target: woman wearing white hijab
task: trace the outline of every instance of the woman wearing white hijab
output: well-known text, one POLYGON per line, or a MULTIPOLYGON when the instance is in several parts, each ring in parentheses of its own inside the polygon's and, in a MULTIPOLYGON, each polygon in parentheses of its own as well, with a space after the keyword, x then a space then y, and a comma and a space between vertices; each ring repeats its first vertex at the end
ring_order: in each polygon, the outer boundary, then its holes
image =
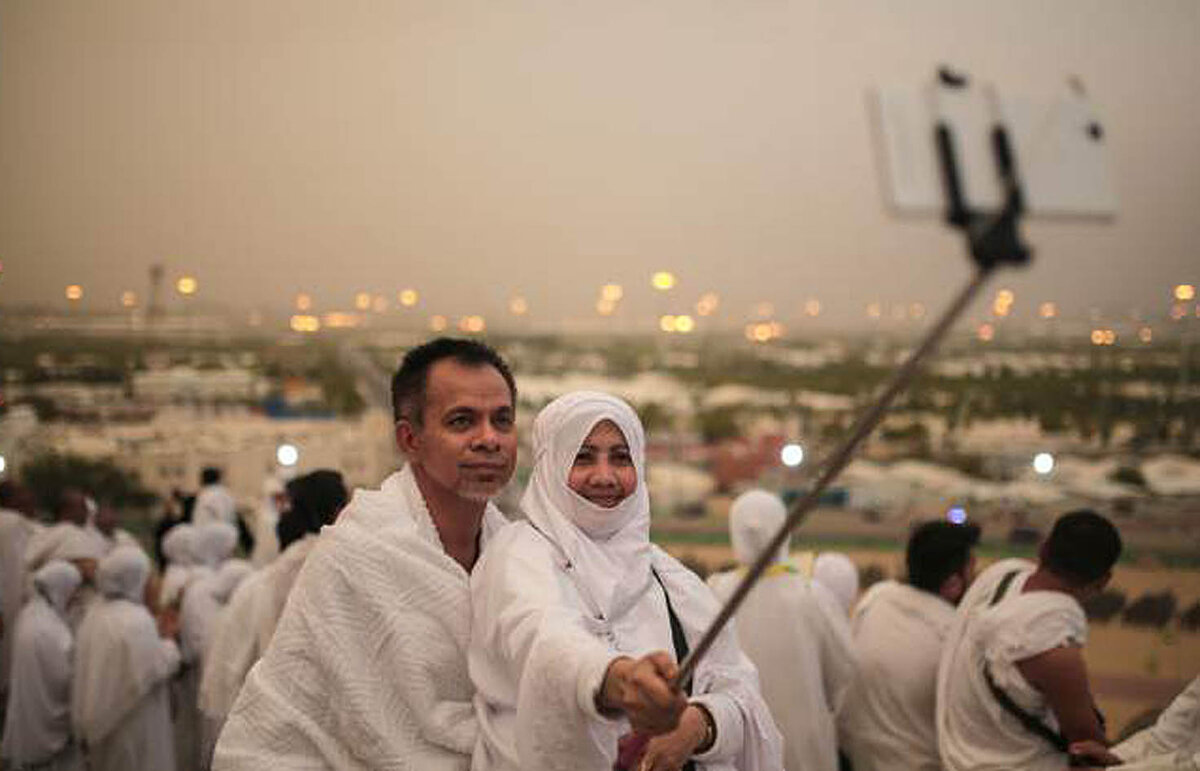
POLYGON ((196 527, 188 523, 181 523, 169 529, 162 539, 162 551, 168 563, 162 577, 159 601, 159 608, 166 608, 179 603, 184 588, 188 582, 195 562, 194 553, 194 543, 196 536, 196 527))
MULTIPOLYGON (((539 414, 534 426, 534 470, 521 504, 528 520, 511 524, 497 534, 472 573, 472 636, 468 656, 481 732, 472 767, 478 771, 562 769, 608 771, 618 754, 618 743, 630 730, 630 720, 614 709, 624 702, 611 696, 629 692, 625 673, 650 661, 667 661, 657 672, 668 678, 684 648, 695 644, 719 608, 713 595, 695 575, 648 541, 650 512, 644 469, 644 434, 636 413, 623 401, 601 393, 578 392, 556 399, 539 414)), ((666 733, 651 740, 637 769, 677 769, 694 760, 698 769, 774 770, 780 767, 780 737, 759 694, 756 670, 738 648, 731 628, 726 629, 697 669, 690 700, 672 731, 670 722, 649 727, 666 733)))
POLYGON ((75 771, 83 769, 83 757, 72 735, 70 715, 74 639, 67 622, 67 605, 83 581, 76 567, 65 561, 53 560, 41 567, 33 576, 34 595, 26 604, 18 617, 15 632, 13 667, 8 700, 8 709, 0 755, 8 766, 17 769, 35 768, 47 771, 75 771))
POLYGON ((175 642, 161 637, 154 620, 142 601, 150 567, 146 554, 133 547, 117 547, 99 563, 96 582, 103 599, 90 609, 78 632, 72 703, 72 718, 76 733, 86 744, 91 771, 128 771, 135 769, 174 771, 175 765, 167 682, 179 666, 179 652, 175 642))
MULTIPOLYGON (((835 714, 854 675, 855 667, 846 614, 834 595, 806 576, 789 560, 786 540, 759 583, 753 588, 736 615, 739 642, 761 673, 763 696, 785 740, 784 767, 789 771, 834 771, 838 768, 835 714)), ((786 509, 779 497, 762 490, 749 490, 738 497, 731 506, 729 522, 732 548, 741 568, 712 576, 709 582, 717 596, 726 600, 786 519, 786 509)))

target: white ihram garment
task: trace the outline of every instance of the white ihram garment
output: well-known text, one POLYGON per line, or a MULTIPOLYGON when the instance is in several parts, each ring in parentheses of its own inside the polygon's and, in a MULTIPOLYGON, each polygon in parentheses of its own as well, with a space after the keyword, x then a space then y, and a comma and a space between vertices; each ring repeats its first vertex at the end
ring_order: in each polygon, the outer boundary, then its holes
POLYGON ((232 495, 224 485, 218 484, 205 485, 198 493, 193 507, 192 521, 196 526, 201 527, 215 523, 223 523, 235 527, 237 522, 236 503, 232 495))
POLYGON ((82 759, 72 735, 70 713, 74 639, 65 619, 69 599, 82 583, 82 576, 72 564, 61 561, 51 561, 38 570, 33 579, 35 593, 20 613, 15 628, 6 628, 6 633, 15 637, 13 674, 0 756, 7 763, 18 767, 46 764, 55 769, 82 768, 82 759))
POLYGON ((1200 677, 1196 677, 1167 707, 1153 725, 1139 732, 1120 744, 1112 748, 1112 752, 1126 762, 1118 768, 1136 771, 1200 771, 1200 677))
POLYGON ((857 771, 941 771, 935 723, 937 676, 942 647, 956 616, 954 606, 936 594, 894 581, 881 581, 870 588, 859 601, 851 622, 854 650, 859 670, 839 714, 840 743, 857 771))
MULTIPOLYGON (((468 572, 446 554, 409 466, 386 479, 379 491, 357 490, 335 524, 324 529, 300 572, 268 650, 249 673, 218 741, 213 767, 217 771, 258 771, 262 769, 386 769, 421 771, 467 771, 477 732, 465 656, 470 622, 468 572)), ((499 511, 489 503, 482 522, 481 549, 505 520, 499 511)))
POLYGON ((988 568, 978 577, 960 603, 954 624, 944 646, 939 669, 936 713, 939 750, 946 771, 988 771, 1006 769, 1029 771, 1063 771, 1069 759, 1043 738, 1029 731, 1002 707, 988 687, 982 672, 987 663, 995 682, 1017 705, 1057 731, 1057 722, 1043 695, 1025 680, 1015 663, 1056 648, 1085 645, 1087 633, 1086 617, 1078 602, 1068 595, 1054 591, 1022 592, 1025 583, 1036 567, 1026 560, 1004 560, 988 568), (1019 571, 998 604, 989 605, 1004 575, 1014 570, 1019 571))
MULTIPOLYGON (((789 771, 837 771, 837 740, 834 716, 855 669, 844 611, 832 595, 803 576, 789 560, 786 542, 775 556, 775 561, 746 598, 736 616, 738 642, 759 671, 763 697, 783 738, 784 767, 789 771)), ((759 489, 740 495, 730 510, 730 534, 735 558, 744 566, 753 562, 785 520, 787 511, 778 497, 759 489)), ((729 598, 744 575, 743 568, 712 576, 709 583, 722 603, 729 598)))
POLYGON ((26 588, 25 555, 26 546, 36 527, 35 523, 18 512, 7 509, 0 509, 0 616, 3 622, 3 633, 0 637, 0 697, 7 692, 16 620, 20 612, 26 588))
POLYGON ((78 631, 72 701, 72 721, 77 735, 87 744, 91 771, 129 771, 133 769, 175 770, 175 761, 166 684, 179 665, 179 650, 174 642, 160 638, 153 618, 141 601, 149 568, 148 558, 138 549, 119 547, 101 561, 97 573, 97 584, 102 596, 89 611, 78 631))
POLYGON ((180 523, 170 528, 164 535, 162 541, 162 550, 167 562, 166 568, 162 576, 159 600, 159 608, 166 608, 179 603, 184 589, 191 578, 192 570, 195 565, 194 544, 197 530, 195 526, 189 523, 180 523))
MULTIPOLYGON (((609 663, 618 655, 640 656, 658 650, 673 652, 666 597, 651 573, 652 567, 664 586, 690 645, 694 645, 718 609, 714 596, 695 575, 648 542, 649 504, 644 483, 644 438, 635 414, 622 402, 603 394, 583 392, 561 397, 542 411, 534 424, 534 471, 521 504, 530 521, 514 523, 500 532, 472 575, 472 631, 469 660, 481 730, 472 767, 475 771, 609 770, 616 756, 619 736, 629 731, 628 721, 599 716, 593 699, 609 663), (636 491, 612 509, 601 509, 568 489, 565 478, 583 440, 598 421, 611 419, 626 436, 639 481, 636 491)), ((718 727, 715 745, 697 760, 702 769, 778 769, 780 761, 779 736, 760 696, 756 671, 736 645, 732 629, 726 629, 697 669, 693 697, 709 709, 718 727)))
POLYGON ((277 531, 280 514, 275 502, 275 497, 285 492, 283 484, 277 477, 271 476, 264 481, 262 501, 255 515, 253 526, 254 545, 250 560, 256 568, 265 567, 280 555, 280 547, 277 531))
POLYGON ((316 535, 309 535, 288 547, 275 562, 247 577, 236 589, 219 616, 201 683, 199 707, 206 717, 223 723, 250 669, 266 649, 273 635, 292 587, 305 560, 317 541, 316 535))

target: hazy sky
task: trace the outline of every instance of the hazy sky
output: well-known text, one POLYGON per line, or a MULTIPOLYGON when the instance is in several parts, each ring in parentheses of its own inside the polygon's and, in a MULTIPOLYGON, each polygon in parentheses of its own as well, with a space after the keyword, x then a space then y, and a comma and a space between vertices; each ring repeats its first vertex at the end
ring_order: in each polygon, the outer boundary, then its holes
POLYGON ((1115 0, 823 2, 792 0, 560 0, 499 2, 322 0, 0 0, 0 306, 31 302, 65 305, 63 286, 80 282, 90 308, 115 307, 122 289, 144 291, 151 262, 198 277, 201 300, 242 308, 283 308, 299 290, 312 294, 318 310, 350 307, 356 290, 390 295, 409 285, 421 291, 420 313, 500 315, 512 294, 528 298, 531 321, 590 316, 599 285, 610 280, 626 286, 625 314, 683 311, 705 290, 720 291, 727 319, 740 319, 764 299, 789 316, 807 297, 819 297, 831 318, 861 318, 865 302, 942 301, 968 270, 959 238, 931 222, 894 220, 884 207, 864 95, 873 83, 922 82, 939 61, 950 61, 1013 92, 1048 96, 1069 73, 1082 76, 1105 121, 1122 214, 1113 226, 1031 223, 1026 232, 1039 253, 1037 265, 1003 282, 1017 291, 1019 312, 1048 297, 1067 308, 1164 310, 1171 285, 1200 281, 1200 105, 1193 80, 1200 69, 1200 3, 1115 0), (654 295, 646 282, 658 267, 676 271, 681 281, 670 296, 654 295))

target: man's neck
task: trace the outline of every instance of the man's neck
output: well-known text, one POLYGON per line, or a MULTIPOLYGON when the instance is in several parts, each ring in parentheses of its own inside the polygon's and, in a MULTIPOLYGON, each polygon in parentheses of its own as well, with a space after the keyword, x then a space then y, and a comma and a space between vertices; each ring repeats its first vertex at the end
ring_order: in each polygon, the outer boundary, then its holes
POLYGON ((1079 593, 1076 588, 1044 567, 1040 566, 1029 577, 1022 588, 1022 592, 1037 591, 1055 591, 1067 594, 1079 600, 1079 593))
POLYGON ((413 465, 414 478, 447 555, 457 562, 469 573, 477 560, 479 549, 479 539, 486 502, 466 499, 441 485, 427 475, 421 466, 413 465))

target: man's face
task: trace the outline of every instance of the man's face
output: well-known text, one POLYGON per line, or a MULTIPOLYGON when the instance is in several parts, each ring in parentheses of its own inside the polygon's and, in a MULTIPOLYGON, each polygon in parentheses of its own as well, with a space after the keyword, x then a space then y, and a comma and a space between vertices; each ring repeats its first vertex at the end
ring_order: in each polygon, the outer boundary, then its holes
POLYGON ((81 526, 87 522, 88 513, 86 499, 83 493, 77 490, 69 490, 63 493, 63 501, 59 516, 59 520, 81 526))
POLYGON ((478 502, 485 501, 499 492, 513 474, 516 453, 515 412, 510 391, 502 375, 491 365, 466 366, 452 359, 442 359, 430 368, 426 385, 423 424, 419 427, 402 418, 397 425, 397 441, 412 463, 420 467, 428 481, 462 498, 478 502))

